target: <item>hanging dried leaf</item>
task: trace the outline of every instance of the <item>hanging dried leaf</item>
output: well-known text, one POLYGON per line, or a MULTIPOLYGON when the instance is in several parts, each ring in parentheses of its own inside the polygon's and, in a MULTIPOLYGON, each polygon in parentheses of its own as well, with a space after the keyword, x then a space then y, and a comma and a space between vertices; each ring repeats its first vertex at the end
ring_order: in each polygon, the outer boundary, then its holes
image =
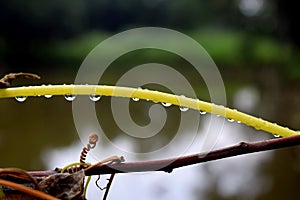
POLYGON ((84 181, 85 175, 83 170, 71 174, 67 173, 60 173, 54 174, 46 178, 42 181, 39 184, 42 191, 60 199, 70 199, 83 200, 85 199, 84 194, 84 181))

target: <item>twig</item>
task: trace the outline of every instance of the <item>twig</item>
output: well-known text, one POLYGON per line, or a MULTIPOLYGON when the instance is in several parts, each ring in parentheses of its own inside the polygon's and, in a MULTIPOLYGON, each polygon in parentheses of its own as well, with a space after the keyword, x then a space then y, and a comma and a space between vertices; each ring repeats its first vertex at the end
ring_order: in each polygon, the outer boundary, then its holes
POLYGON ((125 160, 123 156, 119 157, 120 156, 113 156, 109 157, 99 162, 84 169, 86 171, 92 170, 92 168, 94 168, 98 166, 104 165, 105 164, 109 165, 119 163, 126 161, 125 160))
POLYGON ((52 175, 56 173, 59 173, 60 171, 60 169, 54 169, 56 170, 52 170, 38 171, 29 171, 28 173, 34 177, 46 177, 50 175, 52 175))
POLYGON ((5 169, 0 169, 0 179, 6 179, 10 177, 13 177, 20 180, 27 181, 28 181, 34 184, 36 190, 40 190, 40 188, 37 181, 32 175, 25 171, 21 169, 15 168, 3 168, 5 169))
MULTIPOLYGON (((136 172, 155 171, 159 171, 172 172, 173 169, 195 164, 231 157, 257 152, 259 152, 300 145, 300 134, 295 136, 285 137, 283 138, 273 139, 256 142, 249 142, 251 143, 242 142, 236 145, 203 153, 196 154, 175 158, 170 159, 149 161, 139 162, 130 162, 98 165, 91 167, 87 168, 85 171, 86 176, 105 174, 121 173, 136 172)), ((44 175, 50 175, 56 172, 54 171, 49 171, 47 172, 29 172, 29 173, 37 175, 41 173, 44 175)))
POLYGON ((40 199, 53 200, 58 200, 58 198, 56 198, 43 192, 26 187, 20 184, 15 183, 10 181, 0 179, 0 185, 1 185, 13 188, 24 193, 34 197, 36 197, 40 199))
POLYGON ((108 181, 105 192, 103 198, 103 200, 106 200, 111 186, 113 180, 115 175, 115 173, 111 174, 111 175, 108 181))

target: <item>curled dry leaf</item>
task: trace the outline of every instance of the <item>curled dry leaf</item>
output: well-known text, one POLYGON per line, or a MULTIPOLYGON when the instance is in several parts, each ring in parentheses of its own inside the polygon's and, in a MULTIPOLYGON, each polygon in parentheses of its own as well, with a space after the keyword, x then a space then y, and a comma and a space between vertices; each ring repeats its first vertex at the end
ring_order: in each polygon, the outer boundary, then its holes
POLYGON ((40 79, 40 76, 39 76, 35 74, 29 73, 25 73, 21 72, 19 73, 11 73, 6 75, 1 79, 0 80, 0 88, 7 88, 11 87, 12 81, 15 80, 15 79, 20 77, 34 79, 40 79))
POLYGON ((83 170, 82 170, 75 173, 70 174, 68 173, 57 173, 49 176, 40 182, 39 185, 42 191, 55 197, 61 199, 77 199, 75 200, 85 199, 84 194, 84 181, 85 175, 83 170))

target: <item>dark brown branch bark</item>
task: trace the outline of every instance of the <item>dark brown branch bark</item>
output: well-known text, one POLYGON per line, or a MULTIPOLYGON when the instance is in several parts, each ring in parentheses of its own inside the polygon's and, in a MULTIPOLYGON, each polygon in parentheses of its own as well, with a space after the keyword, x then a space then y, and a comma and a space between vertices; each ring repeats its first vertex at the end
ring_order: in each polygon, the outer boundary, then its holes
MULTIPOLYGON (((195 164, 231 157, 257 152, 272 150, 299 145, 300 145, 300 135, 288 137, 283 138, 273 139, 250 143, 242 142, 236 145, 208 152, 190 155, 177 158, 168 159, 162 160, 146 161, 142 162, 130 162, 111 164, 96 165, 92 167, 85 171, 86 176, 104 174, 106 174, 136 172, 155 171, 159 171, 172 172, 174 169, 195 164)), ((39 172, 31 172, 32 175, 47 174, 51 174, 56 171, 48 171, 47 173, 39 172)))

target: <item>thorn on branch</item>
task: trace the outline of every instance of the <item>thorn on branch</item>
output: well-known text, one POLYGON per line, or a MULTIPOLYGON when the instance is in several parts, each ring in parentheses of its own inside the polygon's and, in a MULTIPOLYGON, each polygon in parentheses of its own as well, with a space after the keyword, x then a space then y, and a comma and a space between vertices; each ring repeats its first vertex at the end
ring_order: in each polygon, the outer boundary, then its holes
POLYGON ((247 149, 249 145, 247 144, 249 143, 244 142, 240 142, 239 146, 240 146, 241 149, 247 149))

